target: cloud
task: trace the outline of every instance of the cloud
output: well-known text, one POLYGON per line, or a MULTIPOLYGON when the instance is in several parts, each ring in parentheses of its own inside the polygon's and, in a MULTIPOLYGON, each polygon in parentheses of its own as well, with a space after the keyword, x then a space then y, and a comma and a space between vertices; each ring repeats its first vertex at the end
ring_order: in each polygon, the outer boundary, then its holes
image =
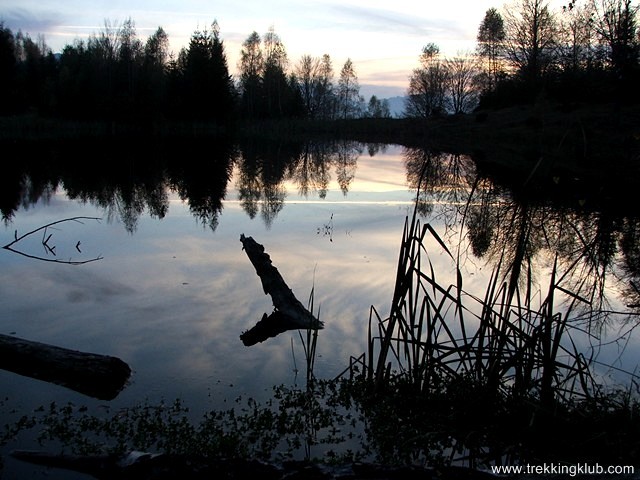
POLYGON ((0 21, 4 22, 6 26, 15 32, 19 30, 32 34, 45 34, 52 31, 62 23, 62 16, 57 12, 49 10, 42 10, 35 12, 22 8, 17 7, 8 10, 0 16, 0 21))
POLYGON ((457 28, 453 22, 437 19, 428 19, 415 15, 411 15, 396 11, 345 4, 336 4, 331 7, 332 13, 341 18, 340 24, 347 28, 375 32, 382 34, 400 34, 422 37, 428 37, 443 31, 450 31, 457 28))

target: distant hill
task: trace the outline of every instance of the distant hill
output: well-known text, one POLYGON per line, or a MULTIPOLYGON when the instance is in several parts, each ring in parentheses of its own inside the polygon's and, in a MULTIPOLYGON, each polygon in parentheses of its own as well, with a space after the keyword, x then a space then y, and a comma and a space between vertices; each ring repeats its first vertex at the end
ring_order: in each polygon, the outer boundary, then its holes
POLYGON ((396 96, 385 99, 389 102, 389 106, 392 117, 402 117, 404 112, 405 106, 405 101, 406 97, 402 96, 396 96))
POLYGON ((392 117, 402 117, 404 110, 405 95, 406 89, 395 86, 385 86, 369 84, 360 84, 360 93, 366 104, 373 94, 380 100, 385 99, 389 102, 389 104, 392 117))

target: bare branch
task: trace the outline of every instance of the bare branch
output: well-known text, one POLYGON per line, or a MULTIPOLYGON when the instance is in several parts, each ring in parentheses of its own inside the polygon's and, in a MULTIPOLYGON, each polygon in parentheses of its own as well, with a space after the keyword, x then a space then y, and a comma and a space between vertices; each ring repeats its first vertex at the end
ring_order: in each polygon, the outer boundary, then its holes
MULTIPOLYGON (((56 246, 50 246, 49 241, 53 235, 51 232, 47 237, 47 229, 59 224, 67 222, 76 222, 84 225, 83 220, 90 220, 101 221, 100 217, 90 217, 78 216, 59 220, 52 222, 30 231, 22 235, 18 236, 17 229, 14 233, 14 240, 2 247, 2 248, 26 257, 52 263, 58 263, 72 265, 81 265, 103 259, 102 255, 86 260, 73 260, 70 258, 67 260, 47 258, 42 256, 29 254, 14 248, 18 243, 28 237, 33 235, 39 231, 43 231, 42 244, 46 252, 56 256, 56 246)), ((80 248, 80 240, 75 246, 77 251, 81 253, 80 248)))

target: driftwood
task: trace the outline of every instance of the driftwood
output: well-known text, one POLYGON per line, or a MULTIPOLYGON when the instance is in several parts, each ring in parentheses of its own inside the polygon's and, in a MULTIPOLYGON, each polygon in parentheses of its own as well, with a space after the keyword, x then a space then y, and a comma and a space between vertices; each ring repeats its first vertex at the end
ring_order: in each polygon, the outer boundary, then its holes
POLYGON ((115 398, 122 389, 129 378, 131 373, 130 367, 123 361, 115 357, 77 351, 0 334, 0 368, 22 375, 56 384, 98 399, 109 400, 115 398))
POLYGON ((435 468, 412 466, 388 466, 376 464, 358 463, 339 465, 328 465, 303 461, 290 461, 279 464, 274 464, 253 460, 210 458, 180 455, 156 454, 133 452, 121 455, 87 456, 59 455, 42 452, 24 451, 15 451, 11 453, 14 458, 34 464, 75 471, 88 474, 99 480, 126 479, 146 480, 175 479, 187 480, 223 478, 243 480, 247 478, 266 480, 305 479, 328 480, 403 480, 407 479, 422 480, 495 480, 500 478, 487 472, 461 467, 447 467, 435 468))
POLYGON ((265 313, 260 321, 251 329, 243 333, 240 337, 244 344, 248 346, 256 344, 285 331, 299 329, 323 329, 323 323, 314 317, 302 304, 296 297, 272 262, 269 255, 264 251, 264 247, 256 242, 252 237, 246 237, 242 233, 240 237, 243 248, 261 280, 264 293, 270 295, 275 310, 269 316, 265 313))

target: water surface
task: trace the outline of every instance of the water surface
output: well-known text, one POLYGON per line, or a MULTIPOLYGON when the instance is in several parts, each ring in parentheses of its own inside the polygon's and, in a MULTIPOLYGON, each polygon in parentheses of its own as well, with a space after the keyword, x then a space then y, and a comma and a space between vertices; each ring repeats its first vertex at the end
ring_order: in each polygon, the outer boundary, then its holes
MULTIPOLYGON (((415 203, 417 174, 425 162, 431 162, 431 185, 421 193, 422 221, 430 223, 463 261, 466 288, 481 295, 499 247, 517 241, 488 218, 515 214, 549 230, 568 218, 586 232, 588 214, 577 215, 563 207, 529 207, 525 216, 501 187, 474 180, 477 174, 471 158, 447 156, 435 158, 391 144, 385 147, 347 144, 326 150, 308 145, 294 153, 246 148, 239 153, 219 154, 223 164, 202 169, 201 176, 185 168, 178 174, 181 159, 174 159, 165 178, 151 180, 139 171, 154 171, 131 159, 115 172, 104 171, 85 185, 78 178, 78 163, 57 181, 22 179, 21 191, 39 191, 38 195, 23 195, 18 207, 10 212, 0 232, 1 245, 48 223, 75 217, 97 217, 56 225, 25 240, 19 247, 34 259, 0 249, 0 333, 68 348, 120 357, 134 370, 128 385, 112 402, 96 400, 62 387, 0 370, 4 401, 0 409, 4 421, 52 402, 124 407, 145 401, 154 403, 182 398, 196 416, 209 409, 226 408, 238 395, 267 399, 274 384, 304 384, 303 353, 298 332, 287 332, 251 347, 244 347, 238 336, 274 309, 241 245, 240 235, 252 236, 262 246, 303 305, 313 290, 315 311, 326 326, 319 335, 315 374, 330 379, 345 369, 350 356, 365 352, 370 306, 386 316, 393 291, 398 253, 404 224, 415 203), (75 266, 45 260, 98 260, 75 266), (47 244, 55 247, 55 257, 41 242, 50 234, 47 244), (460 227, 461 218, 472 227, 460 227)), ((539 238, 527 241, 541 278, 551 265, 552 257, 539 238)), ((432 263, 442 277, 456 280, 450 259, 434 241, 432 263)), ((636 344, 630 335, 615 343, 608 359, 625 368, 633 368, 634 358, 622 364, 616 353, 636 344)), ((612 241, 623 246, 638 224, 629 220, 612 241)), ((629 276, 619 275, 608 288, 616 295, 630 285, 629 276)), ((630 299, 612 295, 611 306, 622 307, 630 299)), ((25 440, 10 448, 35 448, 25 440)), ((593 352, 593 346, 585 340, 584 349, 593 352)), ((599 221, 606 216, 593 213, 599 221)))

